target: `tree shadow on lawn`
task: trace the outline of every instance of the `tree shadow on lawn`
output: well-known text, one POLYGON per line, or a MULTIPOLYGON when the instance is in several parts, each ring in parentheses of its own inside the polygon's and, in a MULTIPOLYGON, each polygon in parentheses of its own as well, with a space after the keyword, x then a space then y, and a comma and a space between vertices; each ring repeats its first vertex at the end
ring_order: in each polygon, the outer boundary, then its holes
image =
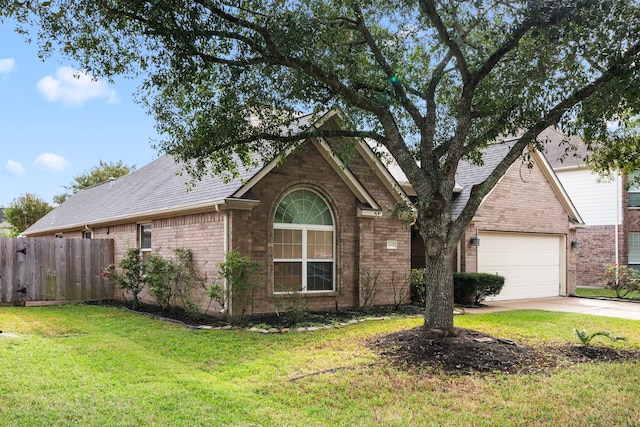
MULTIPOLYGON (((473 330, 456 328, 454 336, 444 336, 420 327, 375 337, 366 344, 401 368, 429 368, 447 373, 468 374, 531 374, 548 372, 556 368, 570 366, 577 363, 597 361, 602 362, 636 361, 640 360, 640 350, 631 350, 600 346, 567 344, 563 345, 530 347, 522 346, 511 340, 493 337, 473 330)), ((252 315, 247 317, 244 326, 249 327, 258 325, 263 328, 279 329, 304 326, 346 323, 354 319, 403 315, 421 315, 423 308, 412 305, 405 305, 398 308, 391 306, 377 306, 365 311, 355 309, 326 312, 305 312, 303 317, 292 318, 289 313, 252 315)), ((181 309, 163 310, 157 305, 140 304, 135 311, 148 314, 165 320, 169 320, 191 327, 206 325, 217 327, 228 326, 228 321, 218 316, 204 315, 195 318, 181 309)), ((131 305, 118 301, 110 301, 101 304, 131 309, 131 305)))

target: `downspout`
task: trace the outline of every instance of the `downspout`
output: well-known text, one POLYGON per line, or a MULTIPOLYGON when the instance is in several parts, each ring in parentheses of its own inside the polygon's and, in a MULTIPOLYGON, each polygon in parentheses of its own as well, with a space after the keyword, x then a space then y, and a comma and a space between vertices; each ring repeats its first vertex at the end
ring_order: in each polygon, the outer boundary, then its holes
MULTIPOLYGON (((216 212, 222 214, 223 218, 223 253, 225 260, 228 253, 228 246, 229 242, 228 235, 228 229, 229 229, 227 212, 221 212, 217 203, 215 207, 216 212)), ((230 316, 231 314, 229 307, 228 292, 228 287, 227 280, 225 277, 223 280, 223 307, 221 313, 229 312, 230 316)))

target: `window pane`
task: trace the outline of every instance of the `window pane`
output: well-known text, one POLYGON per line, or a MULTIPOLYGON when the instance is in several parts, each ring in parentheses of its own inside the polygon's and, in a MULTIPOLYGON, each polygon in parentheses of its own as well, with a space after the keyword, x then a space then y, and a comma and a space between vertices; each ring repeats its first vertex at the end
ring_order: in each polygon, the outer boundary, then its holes
POLYGON ((629 191, 634 192, 640 192, 640 182, 638 178, 640 178, 640 171, 635 171, 628 175, 629 189, 629 191))
POLYGON ((307 265, 307 291, 333 291, 333 262, 309 262, 307 265))
POLYGON ((302 230, 290 230, 274 229, 274 259, 302 259, 302 230))
POLYGON ((141 225, 140 228, 140 248, 143 249, 151 249, 151 225, 149 224, 147 225, 141 225))
POLYGON ((321 197, 312 191, 306 190, 299 190, 291 193, 284 197, 278 206, 273 222, 278 223, 303 224, 326 225, 333 225, 331 214, 328 207, 321 197))
POLYGON ((629 251, 628 256, 629 264, 640 264, 640 233, 636 232, 630 232, 628 235, 628 249, 629 251))
POLYGON ((640 192, 629 192, 628 195, 628 207, 640 207, 640 192))
POLYGON ((307 233, 307 259, 333 259, 333 231, 325 231, 309 230, 307 233))
POLYGON ((302 262, 274 262, 274 292, 297 292, 302 290, 302 262))

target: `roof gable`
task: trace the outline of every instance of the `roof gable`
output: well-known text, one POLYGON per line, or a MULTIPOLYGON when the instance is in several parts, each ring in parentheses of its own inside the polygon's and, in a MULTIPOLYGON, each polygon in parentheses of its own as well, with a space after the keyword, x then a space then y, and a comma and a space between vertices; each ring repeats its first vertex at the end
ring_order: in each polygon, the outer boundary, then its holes
MULTIPOLYGON (((462 186, 462 191, 456 196, 454 196, 452 211, 454 218, 459 215, 469 199, 471 190, 474 185, 482 183, 490 174, 498 164, 507 154, 511 147, 508 142, 502 142, 489 145, 483 151, 483 165, 478 166, 465 161, 460 162, 456 175, 456 182, 462 186)), ((540 168, 560 203, 571 220, 576 223, 580 224, 584 223, 581 217, 544 155, 534 149, 531 153, 533 159, 540 168)), ((484 198, 483 203, 495 189, 497 186, 484 198)), ((514 163, 510 168, 516 167, 514 163)))
MULTIPOLYGON (((192 177, 184 170, 184 165, 178 162, 171 156, 165 155, 128 175, 79 191, 24 232, 25 235, 45 234, 101 224, 128 222, 207 210, 233 202, 233 207, 258 203, 247 199, 250 189, 296 149, 296 146, 266 164, 261 163, 259 156, 255 156, 257 166, 238 168, 239 175, 230 180, 208 174, 193 183, 192 177)), ((380 206, 344 163, 332 151, 328 143, 322 139, 311 141, 364 207, 363 215, 376 215, 380 210, 380 206)), ((396 198, 406 197, 394 179, 388 174, 385 184, 393 193, 396 198)), ((334 116, 330 111, 321 117, 314 126, 320 126, 334 116)), ((358 144, 365 144, 359 139, 358 144)))

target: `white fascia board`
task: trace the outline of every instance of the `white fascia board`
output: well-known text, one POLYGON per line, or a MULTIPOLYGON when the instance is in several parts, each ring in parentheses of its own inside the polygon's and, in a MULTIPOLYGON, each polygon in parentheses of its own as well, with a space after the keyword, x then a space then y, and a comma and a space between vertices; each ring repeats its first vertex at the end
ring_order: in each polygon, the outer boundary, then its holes
MULTIPOLYGON (((299 143, 288 148, 277 156, 269 163, 266 165, 230 197, 235 198, 240 198, 245 194, 269 173, 274 169, 297 148, 301 145, 299 143)), ((338 113, 334 110, 330 110, 317 120, 310 128, 318 128, 328 121, 329 119, 338 113)))
POLYGON ((333 169, 341 178, 343 181, 361 203, 368 205, 375 210, 381 210, 377 203, 360 182, 351 172, 340 158, 333 153, 329 145, 324 138, 319 138, 314 140, 313 139, 313 144, 333 169))
POLYGON ((94 228, 102 226, 108 226, 132 222, 145 222, 151 220, 206 212, 232 209, 251 210, 261 202, 257 200, 250 200, 230 198, 227 198, 191 205, 130 214, 107 218, 94 221, 71 224, 60 227, 51 227, 39 230, 36 232, 25 234, 25 236, 31 236, 46 235, 55 232, 62 232, 88 228, 94 228))
POLYGON ((407 195, 402 186, 392 175, 376 155, 372 148, 363 139, 359 138, 356 144, 356 149, 358 152, 373 169, 378 177, 399 202, 404 202, 411 207, 412 211, 416 212, 415 207, 407 195))
POLYGON ((544 156, 539 151, 532 147, 529 148, 548 181, 551 184, 552 188, 566 212, 577 224, 584 224, 583 220, 557 176, 544 156))

